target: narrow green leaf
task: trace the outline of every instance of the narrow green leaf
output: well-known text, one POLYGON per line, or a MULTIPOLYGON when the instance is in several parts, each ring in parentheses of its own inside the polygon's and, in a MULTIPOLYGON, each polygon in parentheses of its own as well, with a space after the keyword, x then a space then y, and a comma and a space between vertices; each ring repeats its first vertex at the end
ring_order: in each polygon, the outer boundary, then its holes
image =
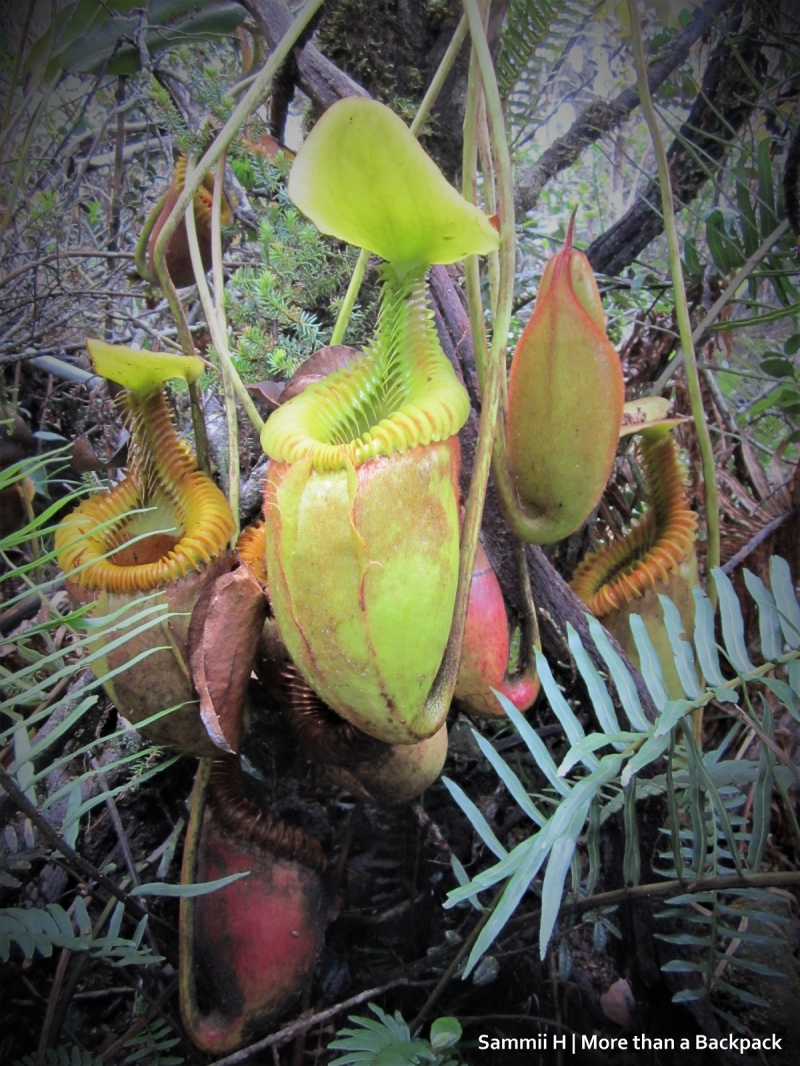
POLYGON ((600 622, 592 616, 587 616, 590 632, 597 648, 607 665, 623 708, 632 727, 641 731, 647 731, 650 727, 650 723, 644 714, 634 681, 619 655, 613 649, 600 622))
MULTIPOLYGON (((609 735, 602 733, 594 733, 585 737, 579 742, 570 748, 558 768, 559 776, 565 777, 578 762, 586 762, 586 756, 602 747, 613 744, 616 749, 620 750, 641 738, 641 733, 621 733, 609 735)), ((595 768, 599 763, 595 759, 595 768)))
POLYGON ((519 903, 549 854, 549 847, 544 849, 537 847, 526 856, 525 861, 510 878, 496 907, 476 940, 469 957, 462 977, 466 979, 502 930, 515 911, 519 903))
POLYGON ((667 735, 685 716, 694 706, 693 701, 681 700, 668 700, 661 714, 657 720, 654 727, 654 736, 658 737, 667 735))
POLYGON ((749 258, 757 250, 761 242, 755 212, 749 191, 749 184, 744 167, 741 163, 735 170, 737 204, 739 211, 739 221, 745 253, 749 258))
POLYGON ((796 720, 800 720, 800 700, 795 692, 790 685, 776 678, 766 677, 762 676, 760 680, 766 687, 776 695, 787 708, 792 716, 796 720))
MULTIPOLYGON (((451 851, 450 858, 452 870, 459 886, 464 887, 470 884, 470 879, 463 865, 455 854, 451 851)), ((475 910, 482 913, 483 909, 477 899, 477 891, 475 891, 468 897, 468 901, 475 910)))
POLYGON ((754 669, 747 653, 744 634, 744 622, 739 601, 730 579, 720 568, 715 568, 712 573, 719 597, 720 616, 725 650, 735 670, 740 674, 747 674, 754 669))
POLYGON ((571 623, 567 622, 567 640, 579 671, 586 685, 598 722, 605 733, 610 734, 619 732, 620 728, 609 692, 605 684, 588 655, 577 632, 571 623))
POLYGON ((641 863, 636 805, 636 778, 634 774, 625 788, 624 815, 625 843, 623 862, 623 875, 626 886, 631 887, 639 884, 641 871, 641 863))
POLYGON ((594 892, 600 874, 600 806, 598 797, 594 797, 590 805, 586 838, 586 845, 588 861, 588 870, 586 888, 586 895, 591 896, 594 892))
POLYGON ((759 145, 757 157, 759 214, 761 227, 761 239, 764 240, 778 225, 775 210, 774 184, 770 151, 772 142, 768 136, 759 145))
POLYGON ((800 649, 800 609, 792 582, 791 574, 787 561, 781 557, 774 554, 770 561, 770 577, 771 589, 779 614, 781 626, 785 642, 793 649, 800 649))
MULTIPOLYGON (((563 779, 559 778, 556 766, 549 752, 543 742, 530 725, 527 720, 510 701, 500 693, 493 690, 500 701, 510 720, 536 760, 539 767, 545 775, 553 788, 563 796, 569 795, 570 787, 563 779)), ((554 687, 558 691, 551 673, 550 678, 554 687)), ((542 684, 545 688, 545 676, 542 674, 542 684)), ((537 658, 537 664, 541 666, 541 660, 537 658)))
POLYGON ((589 802, 579 805, 575 811, 565 831, 553 842, 542 887, 542 902, 539 943, 540 957, 544 959, 547 949, 558 915, 566 875, 571 863, 577 840, 585 822, 589 807, 589 802))
POLYGON ((77 811, 82 801, 82 792, 80 783, 76 782, 72 787, 69 793, 65 817, 65 824, 69 822, 66 828, 62 830, 62 834, 67 845, 74 849, 77 841, 80 825, 80 820, 77 815, 77 811))
POLYGON ((471 730, 480 749, 505 785, 512 797, 528 817, 538 825, 543 826, 547 820, 541 813, 531 799, 517 776, 488 740, 475 730, 471 730))
POLYGON ((780 619, 776 606, 774 598, 761 579, 746 568, 743 568, 743 575, 746 588, 758 606, 759 618, 759 634, 762 654, 766 660, 776 661, 781 655, 781 634, 780 619))
POLYGON ((792 659, 787 664, 787 672, 790 685, 794 693, 800 696, 800 659, 792 659))
POLYGON ((508 852, 499 841, 483 815, 474 803, 464 792, 459 785, 447 777, 443 777, 442 781, 455 801, 469 820, 476 832, 494 855, 501 859, 507 858, 508 852))
POLYGON ((638 614, 631 614, 630 619, 630 625, 634 640, 640 660, 640 671, 658 712, 663 711, 668 699, 668 695, 659 658, 646 629, 643 619, 638 614))
POLYGON ((667 596, 660 594, 658 598, 662 607, 665 625, 672 649, 675 666, 682 687, 686 696, 692 700, 700 697, 703 693, 697 678, 694 656, 691 646, 682 636, 684 629, 682 620, 678 609, 672 600, 667 596))
MULTIPOLYGON (((584 737, 584 730, 574 713, 563 696, 554 679, 548 661, 539 649, 535 647, 536 668, 545 694, 552 709, 562 726, 571 745, 579 743, 584 737)), ((592 765, 587 764, 591 770, 596 767, 596 759, 592 765)))
POLYGON ((721 672, 714 628, 714 613, 709 599, 702 589, 696 586, 693 590, 695 605, 694 645, 697 652, 699 664, 707 684, 714 686, 720 686, 725 683, 725 679, 721 672))
POLYGON ((670 734, 660 736, 652 735, 647 738, 637 752, 625 765, 620 780, 623 787, 630 781, 633 775, 641 771, 645 767, 659 758, 668 747, 670 734))
POLYGON ((160 882, 155 882, 138 885, 130 890, 131 896, 156 896, 163 897, 192 898, 205 895, 219 890, 249 875, 250 871, 242 871, 211 881, 192 884, 175 884, 160 882))
MULTIPOLYGON (((21 767, 37 758, 62 736, 66 733, 74 729, 80 719, 97 701, 98 696, 91 696, 82 701, 49 732, 32 746, 29 745, 24 755, 15 759, 14 763, 9 768, 9 772, 14 773, 21 767)), ((31 771, 31 779, 33 779, 33 771, 31 771)), ((49 765, 48 772, 53 768, 49 765)))
MULTIPOLYGON (((752 831, 747 852, 747 859, 750 869, 757 872, 760 867, 770 829, 771 815, 771 802, 773 786, 774 755, 768 745, 762 742, 760 755, 758 776, 755 785, 752 814, 752 831)), ((771 710, 767 702, 763 700, 764 712, 762 724, 763 731, 770 739, 774 739, 774 722, 771 710)))
POLYGON ((695 765, 698 778, 716 810, 718 819, 738 874, 742 875, 744 872, 737 842, 735 838, 726 806, 697 749, 692 732, 692 724, 686 719, 682 719, 681 724, 690 765, 695 765))

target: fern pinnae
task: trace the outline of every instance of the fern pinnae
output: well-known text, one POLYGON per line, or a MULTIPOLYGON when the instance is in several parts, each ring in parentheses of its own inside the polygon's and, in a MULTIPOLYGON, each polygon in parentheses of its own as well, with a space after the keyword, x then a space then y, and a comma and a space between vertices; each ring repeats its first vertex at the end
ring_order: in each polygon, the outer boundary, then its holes
POLYGON ((776 602, 785 643, 793 650, 800 649, 800 605, 795 594, 788 564, 782 557, 776 555, 771 557, 770 564, 770 576, 771 590, 776 602))
POLYGON ((635 774, 625 787, 624 816, 625 842, 623 860, 623 876, 626 886, 633 887, 639 884, 641 872, 641 862, 638 827, 636 812, 636 793, 637 779, 635 774))
POLYGON ((746 589, 758 606, 759 637, 762 655, 767 659, 777 661, 781 654, 781 633, 780 618, 773 595, 766 587, 761 579, 743 566, 742 571, 746 589))
POLYGON ((700 685, 697 676, 694 655, 690 644, 682 638, 683 626, 678 609, 669 597, 660 594, 658 598, 662 608, 665 625, 673 653, 674 660, 679 679, 685 695, 692 700, 699 698, 703 695, 703 690, 700 685))
POLYGON ((651 724, 644 714, 639 696, 630 673, 624 665, 620 657, 613 649, 600 622, 593 615, 586 615, 591 637, 606 664, 617 691, 620 702, 633 728, 642 731, 647 731, 651 724))
POLYGON ((579 635, 570 622, 567 622, 567 638, 569 647, 579 671, 585 683, 600 726, 608 734, 619 733, 620 727, 614 709, 613 703, 603 680, 591 661, 584 647, 579 635))
POLYGON ((631 614, 630 619, 630 624, 636 647, 640 660, 641 673, 653 701, 658 711, 663 711, 669 698, 663 675, 660 660, 647 631, 643 620, 638 614, 631 614))
POLYGON ((545 824, 546 820, 531 799, 518 777, 486 738, 473 729, 472 734, 482 753, 498 775, 516 803, 533 822, 541 827, 545 824))
POLYGON ((720 618, 726 655, 738 674, 749 674, 754 668, 748 656, 744 636, 744 621, 739 602, 730 579, 720 568, 715 568, 712 573, 719 599, 720 618))
POLYGON ((697 587, 692 590, 695 606, 695 619, 693 639, 698 658, 699 666, 707 684, 714 686, 721 686, 725 683, 725 679, 720 670, 719 657, 715 636, 714 625, 714 612, 710 600, 703 590, 697 587))
MULTIPOLYGON (((689 723, 685 717, 680 721, 690 766, 693 766, 697 774, 699 786, 708 797, 710 801, 713 817, 715 813, 718 818, 736 868, 737 873, 742 876, 744 872, 739 851, 725 805, 716 786, 711 778, 698 750, 689 723)), ((716 849, 716 834, 714 834, 712 842, 716 849)))

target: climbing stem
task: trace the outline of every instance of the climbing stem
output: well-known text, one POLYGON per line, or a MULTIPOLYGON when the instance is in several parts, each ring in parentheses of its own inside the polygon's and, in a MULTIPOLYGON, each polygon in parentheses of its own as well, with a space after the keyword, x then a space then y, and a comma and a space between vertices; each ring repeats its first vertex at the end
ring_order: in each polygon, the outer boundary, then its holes
POLYGON ((180 305, 165 268, 165 257, 168 243, 201 185, 204 177, 227 149, 241 126, 261 100, 264 91, 284 62, 311 19, 324 0, 309 0, 273 51, 221 130, 200 160, 191 175, 187 174, 184 186, 158 237, 154 249, 154 268, 176 319, 180 341, 187 355, 192 353, 191 339, 182 311, 178 310, 180 305))
MULTIPOLYGON (((682 274, 669 166, 648 85, 639 11, 636 0, 628 0, 628 7, 638 87, 642 109, 647 123, 654 149, 661 192, 663 218, 668 245, 668 255, 673 287, 678 328, 685 361, 685 370, 690 402, 700 449, 705 489, 705 503, 707 534, 707 572, 720 565, 720 541, 719 508, 714 455, 703 404, 689 312, 682 274)), ((713 604, 716 600, 715 589, 711 586, 708 591, 713 604)))
POLYGON ((142 278, 151 284, 155 284, 156 280, 147 261, 147 250, 151 234, 158 220, 167 198, 167 191, 160 198, 155 206, 148 216, 138 240, 134 252, 134 261, 137 271, 142 278))
MULTIPOLYGON (((514 221, 511 170, 500 98, 491 57, 477 0, 462 0, 470 31, 473 51, 480 73, 486 98, 493 152, 497 161, 498 197, 501 248, 497 308, 482 400, 478 439, 462 534, 457 592, 451 631, 441 668, 429 696, 429 703, 440 701, 446 707, 450 703, 460 662, 472 575, 491 461, 494 430, 497 422, 505 367, 506 340, 510 323, 514 276, 514 221)), ((471 89, 474 94, 479 91, 477 79, 473 79, 471 89)), ((471 113, 477 114, 477 106, 471 113)))
MULTIPOLYGON (((231 546, 235 544, 239 531, 240 472, 239 453, 239 434, 235 387, 231 373, 232 363, 228 358, 222 365, 223 390, 228 434, 228 499, 234 518, 235 525, 231 546)), ((221 211, 223 196, 223 184, 226 153, 222 153, 216 172, 212 200, 211 230, 212 270, 214 293, 214 311, 221 335, 227 339, 227 323, 224 304, 224 290, 225 286, 222 256, 221 211)))
POLYGON ((330 340, 330 346, 341 344, 363 281, 370 254, 368 250, 361 248, 344 300, 340 307, 330 340))
MULTIPOLYGON (((493 163, 501 238, 497 293, 493 301, 495 312, 492 328, 492 355, 488 351, 477 257, 470 257, 466 262, 466 284, 469 313, 479 385, 483 394, 486 390, 487 370, 495 357, 502 362, 497 420, 493 443, 492 469, 504 516, 512 532, 521 540, 546 544, 548 521, 545 516, 531 514, 522 505, 512 481, 508 463, 506 439, 506 392, 505 353, 513 296, 515 256, 515 243, 512 176, 507 144, 504 133, 502 110, 487 44, 485 56, 474 49, 470 71, 465 120, 463 178, 462 194, 474 203, 476 195, 476 170, 482 109, 478 106, 482 80, 484 89, 486 114, 489 128, 489 146, 493 163)), ((476 0, 469 0, 469 6, 477 8, 476 0)), ((468 0, 463 0, 468 11, 468 0)))
MULTIPOLYGON (((194 212, 189 210, 186 215, 186 227, 189 247, 198 290, 215 351, 222 367, 223 383, 228 376, 233 390, 256 428, 260 432, 264 424, 253 402, 230 359, 225 321, 219 318, 207 284, 197 237, 194 212)), ((188 182, 194 174, 193 165, 194 161, 191 156, 187 163, 186 175, 188 182)))

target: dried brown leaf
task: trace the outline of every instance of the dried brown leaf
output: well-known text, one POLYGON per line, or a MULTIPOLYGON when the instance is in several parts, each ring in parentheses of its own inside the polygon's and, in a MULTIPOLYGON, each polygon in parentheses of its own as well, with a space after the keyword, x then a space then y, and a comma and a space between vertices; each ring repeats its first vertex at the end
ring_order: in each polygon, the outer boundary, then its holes
POLYGON ((267 601, 261 586, 247 567, 240 567, 233 572, 223 575, 204 590, 193 611, 189 634, 189 654, 192 679, 200 701, 200 714, 208 735, 216 746, 227 752, 237 752, 241 738, 246 694, 260 636, 267 613, 267 601))

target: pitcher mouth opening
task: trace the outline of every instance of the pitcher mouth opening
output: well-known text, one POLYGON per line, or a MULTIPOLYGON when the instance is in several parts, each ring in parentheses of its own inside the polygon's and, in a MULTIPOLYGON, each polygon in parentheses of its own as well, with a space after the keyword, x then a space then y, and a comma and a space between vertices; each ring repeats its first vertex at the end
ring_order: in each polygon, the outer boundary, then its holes
POLYGON ((127 594, 151 591, 197 572, 226 549, 233 532, 233 517, 224 495, 206 475, 197 471, 188 446, 177 440, 163 391, 141 400, 129 400, 133 444, 130 471, 125 480, 109 491, 85 499, 60 525, 55 536, 59 565, 70 579, 85 589, 127 594))
POLYGON ((627 535, 586 558, 577 569, 571 585, 576 594, 599 619, 642 596, 659 582, 666 584, 670 576, 688 557, 693 550, 698 518, 696 513, 689 508, 684 487, 683 474, 673 440, 668 436, 655 440, 642 439, 640 454, 650 498, 649 510, 627 535))
POLYGON ((385 291, 375 340, 360 360, 311 385, 271 415, 262 434, 262 447, 272 459, 293 463, 309 457, 315 472, 343 470, 350 464, 357 467, 371 459, 450 438, 461 428, 469 414, 469 399, 440 346, 426 296, 423 270, 399 279, 388 264, 384 268, 385 291))

